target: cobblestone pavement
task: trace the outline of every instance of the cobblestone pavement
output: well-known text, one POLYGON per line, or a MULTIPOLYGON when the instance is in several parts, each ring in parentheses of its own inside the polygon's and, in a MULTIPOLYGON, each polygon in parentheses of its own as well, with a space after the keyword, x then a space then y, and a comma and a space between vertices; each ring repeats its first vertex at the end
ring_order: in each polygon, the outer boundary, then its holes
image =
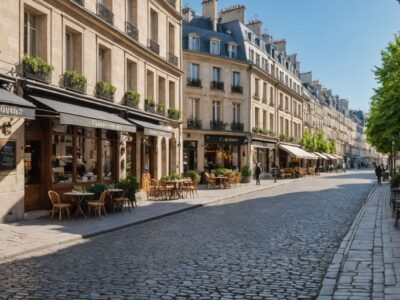
POLYGON ((316 296, 326 270, 343 238, 371 188, 372 173, 348 173, 335 177, 310 178, 263 192, 257 192, 223 201, 204 207, 104 235, 53 253, 45 252, 38 256, 0 264, 0 299, 103 299, 309 299, 316 296))
POLYGON ((400 230, 396 230, 394 226, 394 220, 389 202, 389 184, 385 184, 381 187, 377 187, 358 215, 335 255, 329 267, 319 294, 319 299, 400 299, 400 230))

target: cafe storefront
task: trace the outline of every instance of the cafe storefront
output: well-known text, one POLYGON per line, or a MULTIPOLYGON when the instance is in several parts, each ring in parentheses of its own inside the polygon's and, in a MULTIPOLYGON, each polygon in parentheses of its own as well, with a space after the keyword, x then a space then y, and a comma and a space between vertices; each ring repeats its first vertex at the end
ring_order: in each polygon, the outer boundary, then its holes
POLYGON ((136 126, 115 114, 100 109, 91 108, 80 105, 39 96, 29 96, 37 106, 37 116, 34 121, 26 122, 25 129, 24 163, 25 169, 25 194, 24 199, 25 211, 49 208, 50 204, 46 194, 48 190, 54 190, 59 193, 70 191, 75 185, 90 186, 97 182, 112 183, 118 180, 123 162, 122 155, 121 135, 136 132, 136 126))
POLYGON ((252 159, 253 163, 252 167, 255 169, 256 163, 260 163, 262 172, 264 175, 271 172, 274 162, 275 164, 276 148, 276 143, 267 141, 253 139, 251 143, 252 147, 252 159))

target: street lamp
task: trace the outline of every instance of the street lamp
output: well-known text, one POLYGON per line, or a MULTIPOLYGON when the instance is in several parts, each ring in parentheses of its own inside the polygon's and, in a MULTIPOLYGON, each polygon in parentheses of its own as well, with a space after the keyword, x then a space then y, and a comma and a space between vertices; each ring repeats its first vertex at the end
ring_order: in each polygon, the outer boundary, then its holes
POLYGON ((392 139, 392 176, 394 176, 396 172, 395 167, 396 163, 395 150, 395 141, 393 136, 392 139))

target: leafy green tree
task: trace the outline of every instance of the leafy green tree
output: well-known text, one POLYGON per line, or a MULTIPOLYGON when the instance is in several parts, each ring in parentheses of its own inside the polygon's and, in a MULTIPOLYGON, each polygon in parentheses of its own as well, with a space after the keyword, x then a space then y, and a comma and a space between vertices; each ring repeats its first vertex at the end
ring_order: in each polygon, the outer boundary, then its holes
POLYGON ((303 144, 306 150, 312 152, 316 151, 316 140, 314 135, 312 134, 308 131, 308 130, 304 132, 303 140, 303 144))
POLYGON ((319 131, 316 135, 316 151, 321 152, 327 152, 328 150, 328 144, 326 140, 325 135, 322 131, 319 131))
POLYGON ((333 154, 337 153, 336 152, 336 141, 334 140, 329 140, 328 142, 327 140, 328 151, 327 149, 328 153, 333 154))
POLYGON ((370 114, 367 123, 367 138, 369 143, 376 147, 379 152, 387 153, 391 152, 392 138, 396 143, 396 150, 400 149, 399 145, 400 131, 400 43, 400 37, 396 34, 394 41, 390 42, 387 47, 381 54, 382 66, 374 68, 374 73, 378 82, 378 87, 374 92, 371 103, 370 114))

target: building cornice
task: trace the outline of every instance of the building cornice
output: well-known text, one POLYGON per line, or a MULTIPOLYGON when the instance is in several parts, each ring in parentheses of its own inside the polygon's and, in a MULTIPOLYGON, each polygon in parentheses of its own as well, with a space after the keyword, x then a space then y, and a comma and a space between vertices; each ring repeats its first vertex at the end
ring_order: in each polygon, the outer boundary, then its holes
POLYGON ((159 4, 179 21, 182 21, 183 19, 183 15, 175 8, 170 4, 169 4, 167 0, 153 0, 159 4))
POLYGON ((211 60, 216 60, 222 62, 226 62, 239 66, 246 68, 248 64, 247 63, 240 60, 232 59, 221 56, 214 55, 210 55, 206 53, 194 51, 190 51, 190 50, 185 49, 182 51, 184 60, 185 60, 190 57, 190 58, 194 57, 195 58, 204 59, 204 58, 208 59, 207 62, 211 60))

